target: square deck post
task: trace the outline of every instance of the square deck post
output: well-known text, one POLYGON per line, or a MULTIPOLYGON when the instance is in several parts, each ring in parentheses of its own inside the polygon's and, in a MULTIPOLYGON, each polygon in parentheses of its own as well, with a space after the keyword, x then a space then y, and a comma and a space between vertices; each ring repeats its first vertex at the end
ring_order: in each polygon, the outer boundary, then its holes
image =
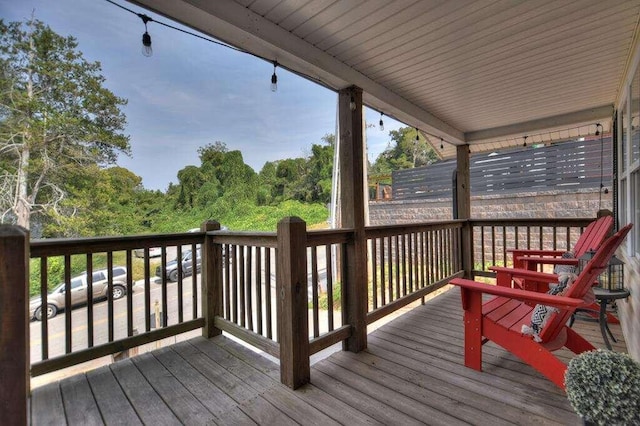
POLYGON ((289 217, 281 220, 277 227, 277 277, 276 284, 278 327, 278 339, 280 346, 280 362, 281 382, 294 389, 310 382, 310 358, 308 319, 308 291, 307 272, 306 223, 298 217, 289 217))
POLYGON ((343 287, 346 299, 346 323, 351 326, 351 335, 344 344, 344 349, 355 353, 367 348, 367 322, 366 318, 368 298, 367 253, 367 244, 365 232, 365 196, 364 153, 362 103, 362 89, 354 86, 339 91, 339 131, 341 219, 343 227, 354 229, 354 240, 347 244, 343 268, 347 272, 343 276, 343 287))
POLYGON ((29 231, 21 227, 2 225, 0 229, 0 294, 0 314, 3 318, 0 322, 0 370, 0 412, 2 416, 1 422, 5 424, 18 425, 28 425, 28 401, 30 390, 30 367, 28 301, 29 253, 29 231))
MULTIPOLYGON (((213 244, 211 237, 206 236, 201 247, 201 258, 202 266, 201 275, 202 297, 202 311, 205 322, 202 332, 202 337, 209 338, 222 334, 222 331, 214 325, 216 316, 222 316, 223 293, 222 270, 222 251, 220 245, 213 244)), ((213 231, 220 230, 220 223, 213 221, 204 221, 201 226, 201 232, 213 231)))
POLYGON ((469 221, 471 214, 470 185, 470 158, 468 145, 457 146, 457 173, 456 177, 457 211, 457 219, 467 219, 466 225, 462 227, 461 254, 462 266, 465 278, 472 279, 473 263, 473 253, 474 249, 473 244, 473 227, 469 221))

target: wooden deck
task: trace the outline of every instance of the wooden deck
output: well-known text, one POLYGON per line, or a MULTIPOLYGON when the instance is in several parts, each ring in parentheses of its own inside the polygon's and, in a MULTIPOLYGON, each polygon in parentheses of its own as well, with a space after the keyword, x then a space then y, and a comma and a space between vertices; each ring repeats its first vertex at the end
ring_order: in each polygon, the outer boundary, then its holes
MULTIPOLYGON (((581 424, 562 392, 531 368, 491 343, 484 346, 484 372, 480 373, 463 367, 463 339, 459 290, 453 289, 381 327, 369 335, 368 349, 358 354, 338 352, 312 366, 311 383, 294 392, 279 383, 279 367, 267 359, 223 336, 209 340, 197 338, 34 389, 31 400, 31 420, 34 425, 148 424, 153 425, 184 424, 271 424, 276 425, 299 424, 403 424, 455 425, 460 424, 498 425, 515 424, 581 424)), ((573 326, 597 346, 604 347, 597 322, 578 320, 573 326)), ((626 351, 619 327, 614 325, 611 329, 620 343, 614 345, 615 350, 626 351)))

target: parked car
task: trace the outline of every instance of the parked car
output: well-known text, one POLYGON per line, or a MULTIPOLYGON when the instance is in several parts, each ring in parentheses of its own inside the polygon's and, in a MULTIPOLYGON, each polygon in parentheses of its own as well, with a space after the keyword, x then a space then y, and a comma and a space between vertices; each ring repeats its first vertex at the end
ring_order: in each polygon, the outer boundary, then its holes
MULTIPOLYGON (((48 293, 46 312, 47 318, 52 318, 61 310, 65 308, 65 293, 66 287, 64 282, 61 283, 48 293)), ((71 279, 70 285, 72 306, 82 304, 87 302, 87 291, 88 287, 87 278, 87 273, 85 272, 71 279)), ((108 284, 108 269, 93 271, 92 277, 93 297, 94 301, 106 298, 109 287, 108 284)), ((114 299, 119 299, 125 296, 126 292, 127 272, 127 268, 120 266, 115 266, 112 271, 113 287, 112 294, 114 299)), ((35 296, 30 299, 30 319, 42 320, 42 301, 40 296, 35 296)))
MULTIPOLYGON (((161 247, 150 247, 149 250, 149 256, 150 258, 157 257, 161 256, 162 252, 162 251, 161 247)), ((144 258, 144 250, 145 249, 141 248, 139 249, 135 249, 134 251, 134 255, 139 258, 144 258)))
MULTIPOLYGON (((183 252, 181 263, 182 265, 182 273, 183 277, 192 275, 193 271, 193 255, 191 249, 183 252)), ((178 259, 176 258, 166 263, 166 276, 168 280, 174 282, 178 280, 178 259)), ((196 273, 201 272, 201 259, 200 248, 196 252, 196 273)), ((159 265, 156 269, 155 276, 162 278, 162 265, 159 265)))

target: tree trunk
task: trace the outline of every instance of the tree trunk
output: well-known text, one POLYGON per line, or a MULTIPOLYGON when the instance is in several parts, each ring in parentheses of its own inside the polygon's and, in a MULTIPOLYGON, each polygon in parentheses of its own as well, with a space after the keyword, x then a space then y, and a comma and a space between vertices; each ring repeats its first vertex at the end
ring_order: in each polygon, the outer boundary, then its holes
MULTIPOLYGON (((23 136, 23 147, 20 154, 20 162, 17 173, 16 192, 16 196, 14 204, 14 211, 16 215, 18 225, 30 230, 30 220, 31 206, 35 200, 35 194, 32 194, 33 199, 30 203, 28 196, 28 177, 29 179, 28 169, 30 158, 30 149, 32 136, 31 132, 30 123, 32 116, 32 112, 29 108, 23 136)), ((30 102, 33 98, 33 72, 30 65, 33 63, 35 45, 32 36, 30 39, 30 47, 28 73, 27 96, 30 102)))

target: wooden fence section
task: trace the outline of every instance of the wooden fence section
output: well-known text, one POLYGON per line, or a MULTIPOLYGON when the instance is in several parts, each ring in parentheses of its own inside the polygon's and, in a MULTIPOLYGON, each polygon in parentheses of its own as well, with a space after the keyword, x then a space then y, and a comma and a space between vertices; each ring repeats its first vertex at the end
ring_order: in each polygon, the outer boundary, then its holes
MULTIPOLYGON (((600 139, 566 142, 537 148, 533 147, 496 153, 486 153, 473 155, 470 164, 471 196, 497 194, 509 194, 536 191, 569 190, 574 191, 587 188, 599 188, 601 176, 606 187, 610 187, 612 180, 612 143, 610 137, 605 137, 600 144, 600 139)), ((397 171, 392 173, 393 189, 393 199, 399 200, 452 198, 452 179, 456 164, 456 160, 447 160, 423 167, 397 171)))
POLYGON ((509 253, 510 249, 528 249, 561 250, 570 251, 584 229, 593 219, 540 219, 536 220, 526 219, 494 220, 470 220, 473 234, 473 276, 481 276, 494 277, 495 273, 488 271, 489 266, 511 266, 513 261, 509 253))
POLYGON ((371 323, 443 286, 453 277, 463 276, 461 251, 462 229, 466 221, 461 220, 447 222, 392 226, 368 227, 366 233, 370 258, 369 310, 367 321, 371 323))
POLYGON ((199 286, 194 273, 191 286, 185 286, 185 277, 200 269, 200 256, 193 256, 187 261, 187 252, 197 253, 205 237, 203 233, 197 233, 150 236, 68 239, 33 241, 30 246, 32 284, 37 283, 37 295, 32 299, 34 315, 42 319, 34 323, 39 330, 38 339, 31 342, 31 375, 35 376, 142 345, 157 340, 202 327, 203 321, 199 311, 199 286), (62 267, 64 277, 60 285, 51 279, 52 273, 62 267), (55 318, 57 330, 52 328, 53 316, 59 311, 64 317, 64 325, 60 327, 60 320, 55 318), (150 248, 160 248, 161 260, 149 258, 150 248), (175 259, 185 259, 171 267, 168 250, 175 254, 175 259), (106 304, 94 305, 98 297, 106 299, 106 304), (142 258, 134 258, 134 250, 139 250, 142 258), (145 295, 135 302, 136 291, 145 295), (76 305, 85 306, 86 309, 74 311, 76 305), (171 276, 177 280, 175 284, 169 282, 171 276), (172 267, 175 273, 168 272, 172 267))

